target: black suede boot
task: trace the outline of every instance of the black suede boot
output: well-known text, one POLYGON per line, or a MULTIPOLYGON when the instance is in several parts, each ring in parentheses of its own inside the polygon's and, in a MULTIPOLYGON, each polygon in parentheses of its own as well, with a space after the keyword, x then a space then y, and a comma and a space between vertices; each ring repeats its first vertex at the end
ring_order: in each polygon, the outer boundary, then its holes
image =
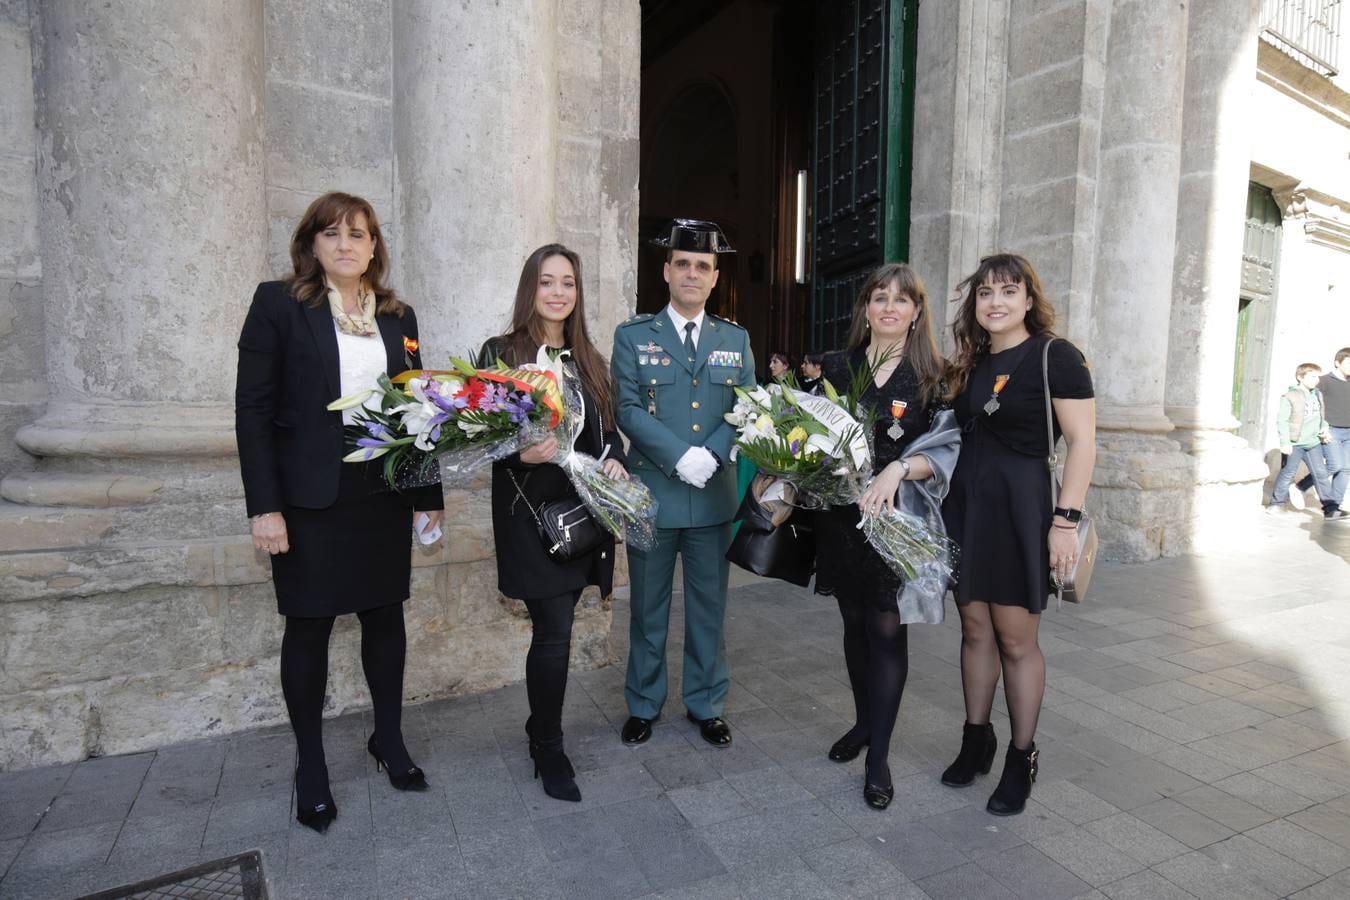
POLYGON ((963 787, 971 784, 976 774, 986 774, 990 771, 997 747, 997 740, 991 723, 976 725, 966 723, 963 728, 963 736, 961 748, 957 758, 944 772, 941 778, 942 783, 956 787, 963 787))
POLYGON ((1010 743, 1006 757, 1004 770, 999 784, 987 804, 987 810, 994 815, 1005 816, 1014 815, 1022 812, 1038 772, 1038 761, 1039 753, 1033 741, 1029 749, 1022 750, 1010 743))

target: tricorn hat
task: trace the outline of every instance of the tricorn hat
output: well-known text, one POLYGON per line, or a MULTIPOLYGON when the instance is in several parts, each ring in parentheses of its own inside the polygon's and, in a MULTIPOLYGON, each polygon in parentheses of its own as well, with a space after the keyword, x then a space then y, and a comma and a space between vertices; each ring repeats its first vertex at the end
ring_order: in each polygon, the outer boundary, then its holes
POLYGON ((670 250, 677 250, 690 252, 719 254, 735 252, 718 225, 713 221, 677 218, 657 237, 651 240, 651 244, 670 250))

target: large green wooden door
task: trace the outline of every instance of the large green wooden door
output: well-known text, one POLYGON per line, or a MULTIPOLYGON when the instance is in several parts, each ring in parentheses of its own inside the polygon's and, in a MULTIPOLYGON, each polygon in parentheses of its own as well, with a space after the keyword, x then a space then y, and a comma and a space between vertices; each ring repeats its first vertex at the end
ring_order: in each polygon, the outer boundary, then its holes
POLYGON ((1269 390, 1271 347, 1277 298, 1278 269, 1282 231, 1282 213, 1269 188, 1255 183, 1250 183, 1245 221, 1242 277, 1236 338, 1232 404, 1232 413, 1240 423, 1239 434, 1260 450, 1264 437, 1265 408, 1269 390))
POLYGON ((811 349, 828 350, 844 346, 852 304, 867 273, 882 262, 907 259, 908 241, 917 0, 816 0, 815 113, 813 148, 813 282, 810 335, 811 349))

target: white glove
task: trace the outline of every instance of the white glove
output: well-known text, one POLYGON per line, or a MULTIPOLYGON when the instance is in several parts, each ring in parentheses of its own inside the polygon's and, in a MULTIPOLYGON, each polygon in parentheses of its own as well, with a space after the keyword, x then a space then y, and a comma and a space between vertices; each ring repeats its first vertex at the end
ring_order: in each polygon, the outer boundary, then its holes
POLYGON ((704 447, 698 446, 691 446, 682 456, 675 466, 678 476, 687 483, 697 488, 703 488, 709 479, 718 467, 716 457, 704 447))

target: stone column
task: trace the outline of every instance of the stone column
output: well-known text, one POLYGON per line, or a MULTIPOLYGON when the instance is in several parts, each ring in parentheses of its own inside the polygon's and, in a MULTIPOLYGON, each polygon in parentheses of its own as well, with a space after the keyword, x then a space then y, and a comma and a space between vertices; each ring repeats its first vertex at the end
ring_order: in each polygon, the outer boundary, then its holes
POLYGON ((557 238, 555 211, 555 167, 558 83, 555 55, 557 2, 541 0, 507 4, 452 4, 431 0, 407 0, 393 6, 395 203, 402 239, 398 283, 417 308, 425 343, 464 355, 507 323, 522 261, 533 248, 557 238))
POLYGON ((262 174, 262 22, 260 0, 185 5, 166 0, 133 5, 70 2, 43 3, 36 44, 42 249, 51 407, 44 419, 19 433, 20 444, 37 455, 229 452, 236 333, 253 286, 262 276, 267 223, 262 174))
POLYGON ((45 334, 29 337, 46 348, 47 412, 16 432, 15 442, 34 457, 30 471, 12 471, 0 491, 0 657, 7 661, 0 679, 0 769, 117 752, 281 716, 279 697, 257 687, 262 673, 241 664, 238 643, 248 611, 265 610, 266 577, 247 542, 232 425, 235 342, 253 286, 263 277, 267 222, 263 180, 262 10, 259 0, 183 4, 170 0, 107 4, 56 0, 31 4, 39 233, 45 334))
POLYGON ((1188 501, 1188 460, 1166 435, 1173 428, 1163 411, 1181 161, 1182 115, 1186 66, 1187 11, 1183 5, 1121 0, 1112 5, 1105 80, 1102 87, 1101 132, 1096 219, 1097 242, 1093 270, 1093 310, 1087 352, 1095 372, 1099 437, 1094 503, 1109 554, 1128 559, 1149 558, 1171 550, 1180 536, 1178 507, 1188 501))
POLYGON ((1240 510, 1258 505, 1266 468, 1260 456, 1234 433, 1239 424, 1230 411, 1243 246, 1244 220, 1251 155, 1251 120, 1240 112, 1249 108, 1255 82, 1259 4, 1256 0, 1195 0, 1190 5, 1183 125, 1184 132, 1165 395, 1167 417, 1177 428, 1172 437, 1195 458, 1196 489, 1191 509, 1191 544, 1205 541, 1206 525, 1227 525, 1240 510))
MULTIPOLYGON (((945 318, 954 315, 956 304, 951 303, 956 284, 974 269, 981 256, 993 251, 998 236, 1004 143, 1002 137, 1009 58, 1009 0, 952 0, 952 2, 919 4, 911 213, 910 261, 924 278, 932 302, 937 310, 952 304, 945 318)), ((950 341, 949 329, 943 328, 939 339, 950 341)))

